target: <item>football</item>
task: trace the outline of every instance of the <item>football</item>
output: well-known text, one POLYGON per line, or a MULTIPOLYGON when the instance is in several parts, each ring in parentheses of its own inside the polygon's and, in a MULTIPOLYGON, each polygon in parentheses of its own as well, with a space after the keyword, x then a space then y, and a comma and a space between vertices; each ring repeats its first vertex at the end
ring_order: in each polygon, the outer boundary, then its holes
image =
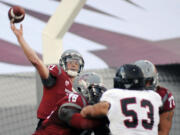
POLYGON ((22 7, 18 6, 14 6, 10 8, 8 12, 8 16, 10 21, 14 23, 19 23, 24 20, 25 15, 25 11, 22 7))

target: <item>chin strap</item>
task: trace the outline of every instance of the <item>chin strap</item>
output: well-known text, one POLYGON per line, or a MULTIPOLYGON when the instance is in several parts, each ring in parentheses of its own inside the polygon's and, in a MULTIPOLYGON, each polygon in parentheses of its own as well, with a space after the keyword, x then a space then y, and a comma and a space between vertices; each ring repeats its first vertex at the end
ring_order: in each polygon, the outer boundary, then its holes
POLYGON ((77 93, 77 90, 76 92, 75 88, 72 87, 72 91, 75 93, 77 93))
POLYGON ((72 77, 76 77, 78 74, 78 72, 77 71, 67 70, 67 74, 72 77))

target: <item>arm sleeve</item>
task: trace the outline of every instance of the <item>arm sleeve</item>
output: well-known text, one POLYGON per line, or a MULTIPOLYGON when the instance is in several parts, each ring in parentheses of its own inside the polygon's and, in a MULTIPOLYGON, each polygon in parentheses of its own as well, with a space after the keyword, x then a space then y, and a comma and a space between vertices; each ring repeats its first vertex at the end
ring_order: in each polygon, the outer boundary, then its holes
POLYGON ((52 87, 52 85, 53 87, 56 82, 56 77, 54 77, 50 72, 49 75, 47 79, 42 79, 41 77, 41 80, 44 86, 48 88, 52 87))
POLYGON ((103 117, 100 119, 102 124, 100 124, 102 125, 94 129, 94 131, 95 135, 110 135, 109 122, 109 121, 107 117, 103 117))
POLYGON ((61 70, 60 66, 55 65, 51 65, 48 67, 49 71, 49 75, 47 79, 41 79, 44 86, 48 88, 50 88, 55 85, 56 81, 56 78, 61 74, 61 70))

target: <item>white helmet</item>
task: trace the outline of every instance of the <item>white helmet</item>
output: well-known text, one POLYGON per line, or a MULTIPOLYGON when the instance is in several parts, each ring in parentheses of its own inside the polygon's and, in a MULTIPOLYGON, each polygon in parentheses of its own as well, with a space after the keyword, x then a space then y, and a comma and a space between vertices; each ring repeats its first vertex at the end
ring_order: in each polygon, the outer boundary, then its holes
POLYGON ((73 83, 73 87, 76 92, 81 94, 85 97, 89 104, 93 104, 98 102, 102 94, 102 93, 106 91, 106 89, 103 85, 102 82, 102 78, 97 74, 93 72, 86 72, 88 73, 83 73, 76 77, 73 83))
POLYGON ((80 53, 78 51, 70 49, 71 50, 66 50, 62 55, 59 61, 60 65, 67 73, 69 75, 73 77, 77 76, 83 69, 84 65, 84 60, 80 53), (77 71, 68 70, 67 67, 67 61, 71 59, 73 60, 77 60, 79 63, 79 70, 77 71))
POLYGON ((139 60, 134 63, 134 64, 141 68, 142 71, 144 75, 145 80, 146 84, 147 82, 151 82, 151 86, 145 88, 150 89, 155 89, 156 85, 157 87, 158 79, 158 75, 157 70, 154 64, 151 62, 147 60, 139 60))

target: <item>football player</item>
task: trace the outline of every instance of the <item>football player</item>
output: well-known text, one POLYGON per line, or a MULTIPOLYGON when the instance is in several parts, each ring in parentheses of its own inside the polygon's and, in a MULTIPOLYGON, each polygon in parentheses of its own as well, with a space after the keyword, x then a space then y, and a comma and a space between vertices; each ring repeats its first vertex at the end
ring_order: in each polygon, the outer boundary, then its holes
MULTIPOLYGON (((81 73, 80 75, 76 77, 73 84, 73 89, 74 87, 77 91, 82 92, 85 94, 86 90, 85 92, 84 89, 93 89, 93 86, 96 90, 93 91, 102 91, 103 89, 103 92, 107 90, 106 89, 103 83, 103 80, 101 76, 93 72, 84 72, 86 73, 81 73)), ((110 134, 109 125, 109 121, 107 117, 102 117, 97 120, 100 120, 102 124, 99 126, 95 128, 89 130, 85 130, 82 135, 93 135, 91 134, 98 135, 108 135, 110 134)), ((93 94, 93 92, 92 95, 91 93, 92 97, 89 97, 90 103, 88 103, 92 105, 98 102, 102 92, 97 92, 93 94)))
POLYGON ((59 99, 61 99, 68 93, 72 92, 72 83, 75 77, 76 76, 81 72, 84 66, 84 62, 83 58, 80 54, 80 53, 74 50, 68 50, 64 52, 61 56, 60 60, 59 65, 50 65, 48 68, 42 61, 35 52, 28 44, 25 40, 23 36, 23 28, 22 24, 18 30, 13 23, 11 23, 11 28, 17 38, 18 41, 24 53, 28 59, 37 70, 42 80, 43 86, 43 95, 37 112, 37 116, 39 120, 37 128, 41 125, 42 122, 50 113, 59 99))
POLYGON ((141 68, 144 74, 146 86, 146 89, 154 89, 161 97, 163 102, 163 106, 160 109, 160 118, 159 131, 159 135, 169 135, 170 130, 172 125, 173 118, 175 106, 175 103, 174 98, 171 92, 167 89, 163 87, 158 85, 158 75, 157 70, 154 64, 151 62, 147 60, 139 60, 134 63, 141 68))
POLYGON ((159 108, 162 104, 161 97, 153 90, 145 90, 144 76, 141 70, 138 66, 130 64, 125 64, 120 67, 117 71, 114 80, 114 89, 107 90, 102 96, 99 103, 92 105, 86 107, 81 110, 81 115, 84 117, 94 117, 107 116, 110 122, 110 130, 113 135, 132 135, 136 134, 141 135, 158 135, 159 113, 159 108))
MULTIPOLYGON (((77 93, 73 93, 73 92, 70 93, 58 102, 56 106, 49 116, 44 120, 42 124, 39 128, 33 135, 78 135, 82 134, 84 135, 88 135, 87 130, 84 129, 92 129, 101 126, 101 121, 93 119, 89 119, 83 118, 80 114, 80 110, 88 104, 93 104, 98 102, 103 92, 107 91, 106 90, 105 88, 97 83, 93 83, 94 81, 90 83, 84 78, 79 80, 79 77, 78 80, 80 81, 74 81, 78 83, 77 85, 76 83, 77 93)), ((91 77, 96 79, 98 76, 93 75, 91 77)), ((88 77, 87 75, 86 78, 88 77)))

